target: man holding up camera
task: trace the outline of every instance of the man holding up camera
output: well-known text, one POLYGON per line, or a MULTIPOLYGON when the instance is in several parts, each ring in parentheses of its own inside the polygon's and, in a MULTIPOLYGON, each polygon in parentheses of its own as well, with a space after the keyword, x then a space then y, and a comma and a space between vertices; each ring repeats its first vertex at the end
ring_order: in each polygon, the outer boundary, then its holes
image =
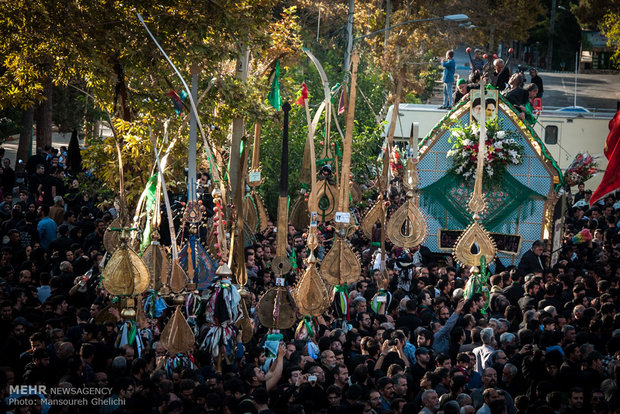
POLYGON ((443 105, 438 109, 451 109, 452 105, 452 88, 454 81, 454 77, 456 66, 454 58, 454 50, 450 50, 446 52, 446 56, 441 60, 441 64, 444 69, 443 74, 442 80, 444 84, 443 87, 443 105))

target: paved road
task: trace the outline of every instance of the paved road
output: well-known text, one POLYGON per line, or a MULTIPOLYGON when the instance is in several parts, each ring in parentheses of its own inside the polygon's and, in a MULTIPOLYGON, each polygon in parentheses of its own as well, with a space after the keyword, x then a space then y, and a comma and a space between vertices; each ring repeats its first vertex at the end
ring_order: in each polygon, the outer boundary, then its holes
MULTIPOLYGON (((18 135, 2 144, 2 147, 5 148, 5 156, 11 160, 11 165, 15 167, 16 161, 16 157, 17 149, 19 141, 19 137, 18 135)), ((69 142, 71 137, 71 133, 61 134, 57 133, 52 133, 52 139, 53 145, 55 148, 59 148, 62 146, 66 146, 68 149, 69 142)), ((36 140, 34 136, 33 139, 32 153, 35 154, 36 150, 35 145, 36 140)), ((83 141, 80 141, 80 144, 83 144, 83 141)))

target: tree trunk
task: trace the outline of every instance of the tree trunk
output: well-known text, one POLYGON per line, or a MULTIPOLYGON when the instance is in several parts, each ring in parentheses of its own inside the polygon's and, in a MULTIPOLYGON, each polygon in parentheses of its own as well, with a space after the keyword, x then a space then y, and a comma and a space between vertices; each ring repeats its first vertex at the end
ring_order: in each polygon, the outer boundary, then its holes
POLYGON ((52 84, 48 81, 45 86, 43 93, 44 97, 37 107, 35 118, 36 124, 36 148, 44 148, 47 146, 51 146, 52 142, 52 84))
POLYGON ((31 143, 32 130, 34 119, 34 108, 29 108, 22 113, 22 129, 20 134, 15 164, 15 170, 19 172, 24 170, 29 154, 31 143))
MULTIPOLYGON (((245 133, 244 119, 241 117, 233 118, 232 127, 232 133, 230 155, 229 180, 231 191, 231 196, 234 197, 237 187, 243 185, 242 176, 243 178, 243 172, 241 171, 240 158, 240 151, 241 141, 245 133)), ((237 62, 237 78, 243 82, 247 81, 249 62, 249 48, 244 46, 239 55, 237 62)), ((241 211, 241 207, 237 205, 238 211, 241 211)))

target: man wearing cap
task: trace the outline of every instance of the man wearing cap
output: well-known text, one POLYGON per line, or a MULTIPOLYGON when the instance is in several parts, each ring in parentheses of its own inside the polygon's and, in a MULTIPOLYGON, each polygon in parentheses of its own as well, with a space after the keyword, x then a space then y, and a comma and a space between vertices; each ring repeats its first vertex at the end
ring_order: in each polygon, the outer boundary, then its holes
POLYGON ((461 78, 457 81, 457 87, 453 95, 453 104, 455 105, 465 96, 469 93, 470 89, 465 79, 461 78))

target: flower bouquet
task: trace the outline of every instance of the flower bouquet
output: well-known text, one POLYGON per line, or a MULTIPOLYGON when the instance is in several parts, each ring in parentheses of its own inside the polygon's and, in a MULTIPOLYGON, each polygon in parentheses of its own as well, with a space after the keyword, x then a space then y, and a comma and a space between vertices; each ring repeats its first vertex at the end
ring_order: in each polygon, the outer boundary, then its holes
POLYGON ((390 154, 390 164, 391 172, 394 178, 398 178, 402 177, 403 169, 403 164, 402 157, 397 147, 394 146, 390 154))
MULTIPOLYGON (((484 180, 488 182, 496 182, 500 180, 509 165, 518 165, 522 163, 524 151, 523 147, 514 139, 515 135, 513 132, 501 130, 499 126, 498 117, 487 119, 486 124, 487 138, 485 142, 486 148, 486 154, 483 175, 484 180)), ((452 158, 452 165, 449 171, 468 180, 475 176, 477 165, 479 137, 479 125, 471 123, 465 126, 461 125, 451 129, 451 137, 448 141, 454 144, 447 154, 447 158, 452 158)))
POLYGON ((581 153, 580 151, 565 172, 564 177, 566 184, 570 186, 575 186, 579 184, 584 183, 595 175, 598 171, 597 162, 598 156, 592 156, 588 153, 581 153))

